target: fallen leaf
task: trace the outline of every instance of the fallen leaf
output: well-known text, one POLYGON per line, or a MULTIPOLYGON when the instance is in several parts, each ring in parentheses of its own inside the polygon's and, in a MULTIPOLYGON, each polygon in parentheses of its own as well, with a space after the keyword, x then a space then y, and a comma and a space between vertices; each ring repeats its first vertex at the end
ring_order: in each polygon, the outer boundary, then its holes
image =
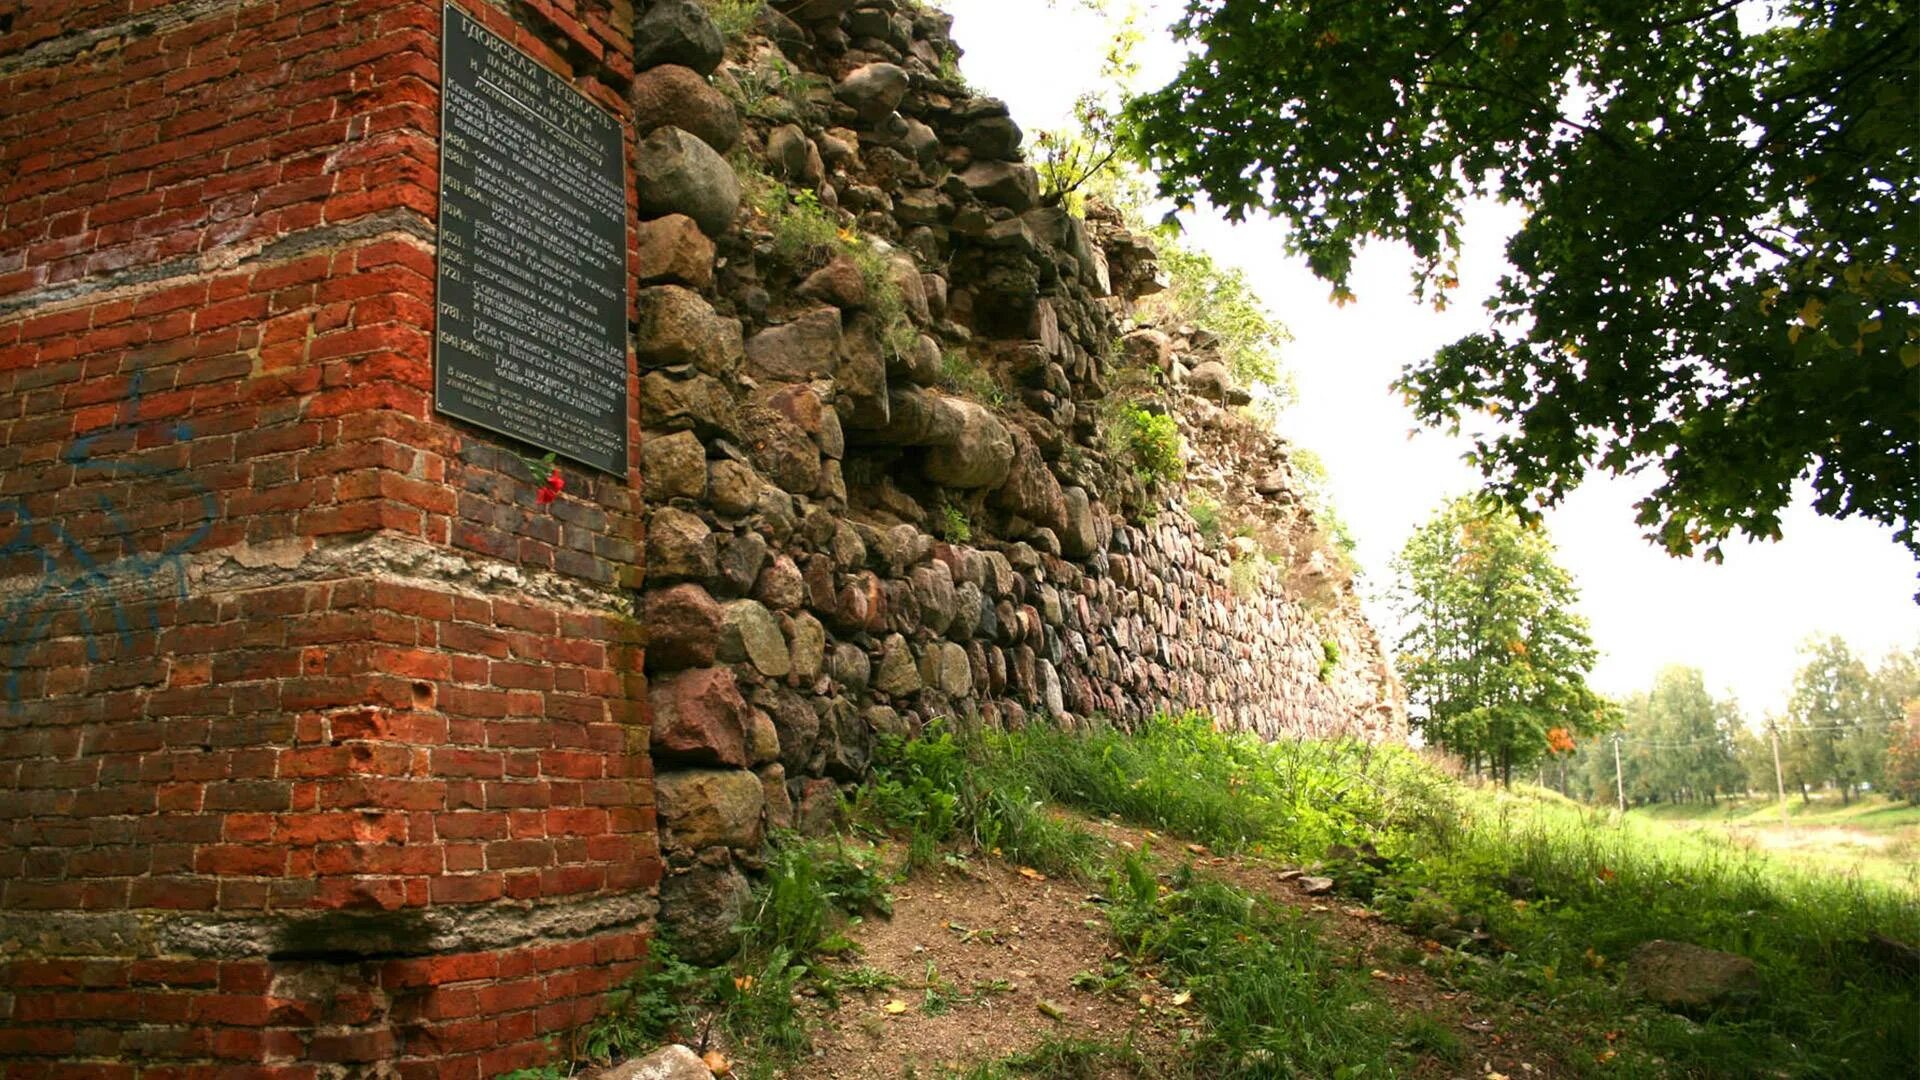
POLYGON ((882 1010, 887 1013, 893 1015, 898 1015, 906 1012, 909 1007, 905 1002, 898 999, 895 999, 882 1006, 882 1010))
POLYGON ((1065 1012, 1061 1007, 1049 1001, 1043 999, 1036 1003, 1037 1010, 1047 1017, 1056 1021, 1065 1021, 1065 1012))
POLYGON ((1171 1003, 1175 1006, 1182 1006, 1191 1001, 1192 995, 1190 991, 1183 990, 1172 996, 1171 1003))
POLYGON ((1018 868, 1018 873, 1022 876, 1031 880, 1038 881, 1043 881, 1047 880, 1047 876, 1033 868, 1023 866, 1018 868))
POLYGON ((730 1061, 718 1051, 711 1050, 702 1056, 702 1063, 716 1076, 725 1076, 730 1074, 732 1067, 730 1061))

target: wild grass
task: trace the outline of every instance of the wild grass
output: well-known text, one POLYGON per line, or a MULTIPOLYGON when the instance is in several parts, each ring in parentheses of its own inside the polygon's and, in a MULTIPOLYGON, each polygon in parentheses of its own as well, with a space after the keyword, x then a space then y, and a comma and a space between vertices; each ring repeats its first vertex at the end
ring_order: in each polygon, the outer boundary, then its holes
MULTIPOLYGON (((1291 861, 1325 859, 1340 888, 1417 933, 1449 938, 1429 966, 1443 982, 1547 1010, 1564 1022, 1541 1037, 1562 1042, 1569 1060, 1612 1075, 1733 1076, 1894 1076, 1916 1061, 1920 992, 1874 961, 1869 934, 1920 941, 1920 907, 1887 888, 1793 872, 1709 839, 1652 835, 1545 792, 1468 789, 1406 749, 1341 742, 1266 743, 1214 731, 1203 716, 1161 717, 1131 734, 1108 728, 1078 735, 1040 727, 958 741, 942 735, 911 769, 884 773, 885 796, 941 837, 1001 843, 1008 826, 992 823, 1011 806, 1024 821, 1048 821, 1041 808, 1050 799, 1206 843, 1218 851, 1263 854, 1291 861), (1681 1017, 1636 1002, 1618 985, 1622 963, 1637 945, 1653 939, 1681 940, 1747 955, 1759 966, 1766 988, 1759 1003, 1744 1009, 1681 1017), (1363 860, 1334 847, 1364 845, 1379 854, 1363 860)), ((1285 985, 1259 988, 1252 1005, 1227 996, 1205 1005, 1211 1030, 1235 1030, 1233 1017, 1292 1000, 1285 985)), ((1213 948, 1221 970, 1249 970, 1243 943, 1190 926, 1206 949, 1167 939, 1171 953, 1199 958, 1213 948)), ((1318 1034, 1290 1032, 1273 1074, 1241 1071, 1235 1075, 1313 1074, 1331 1060, 1310 1057, 1318 1034)), ((1159 922, 1232 908, 1211 886, 1185 885, 1193 910, 1157 909, 1159 922)), ((1399 1045, 1433 1055, 1452 1053, 1443 1036, 1411 1022, 1400 1025, 1399 1045)), ((1238 931, 1281 950, 1292 949, 1283 926, 1262 922, 1260 932, 1238 931)), ((1076 847, 1048 864, 1085 877, 1090 854, 1076 847)), ((1393 1047, 1347 1031, 1368 1062, 1393 1047)), ((1309 958, 1295 950, 1277 968, 1298 980, 1309 958)), ((1238 1052, 1269 1037, 1248 1029, 1224 1044, 1238 1052)), ((1146 920, 1130 930, 1119 921, 1115 932, 1138 945, 1149 941, 1146 920)), ((1013 846, 1008 856, 1034 862, 1033 847, 1013 846)))

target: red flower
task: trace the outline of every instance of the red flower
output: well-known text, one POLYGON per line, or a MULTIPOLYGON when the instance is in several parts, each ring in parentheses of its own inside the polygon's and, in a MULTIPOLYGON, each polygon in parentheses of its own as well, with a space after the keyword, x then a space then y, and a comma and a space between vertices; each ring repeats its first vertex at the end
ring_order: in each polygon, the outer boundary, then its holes
POLYGON ((536 494, 536 502, 543 506, 548 505, 556 501, 565 486, 565 482, 560 471, 556 466, 536 494))

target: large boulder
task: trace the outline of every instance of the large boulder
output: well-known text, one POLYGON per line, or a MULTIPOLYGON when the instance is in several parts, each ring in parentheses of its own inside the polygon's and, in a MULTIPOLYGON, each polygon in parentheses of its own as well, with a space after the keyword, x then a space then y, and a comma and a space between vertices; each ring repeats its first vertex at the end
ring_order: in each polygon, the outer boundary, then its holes
POLYGON ((655 775, 656 805, 669 847, 694 851, 715 847, 755 850, 761 843, 764 793, 758 777, 744 768, 710 769, 662 769, 655 775))
POLYGON ((869 428, 885 426, 891 417, 885 354, 880 344, 878 330, 872 319, 862 316, 843 340, 835 371, 835 376, 839 397, 837 404, 846 408, 843 418, 850 426, 869 428))
POLYGON ((1030 166, 998 161, 976 161, 960 174, 959 180, 973 196, 987 203, 1006 207, 1017 213, 1030 209, 1037 202, 1039 190, 1037 174, 1030 166))
POLYGON ((698 72, 680 65, 665 64, 636 75, 628 93, 635 135, 643 136, 660 127, 674 125, 694 135, 723 155, 738 142, 741 134, 741 123, 733 105, 698 72))
POLYGON ((636 70, 643 70, 664 64, 683 65, 703 75, 712 73, 724 57, 725 42, 703 3, 698 0, 659 0, 635 21, 633 28, 634 57, 633 63, 636 70))
POLYGON ((708 236, 718 236, 730 227, 739 208, 741 197, 739 182, 727 161, 701 138, 672 125, 656 128, 641 141, 635 160, 635 189, 641 215, 648 218, 680 213, 692 218, 708 236))
POLYGON ((1637 947, 1630 955, 1625 983, 1630 990, 1662 1006, 1682 1010, 1707 1009, 1751 1001, 1759 996, 1762 984, 1757 965, 1746 957, 1681 942, 1654 940, 1637 947))
MULTIPOLYGON (((660 917, 679 959, 704 967, 723 963, 738 951, 740 941, 736 928, 745 919, 752 889, 743 875, 729 864, 714 867, 699 862, 685 872, 669 875, 660 882, 660 917)), ((712 1075, 696 1057, 689 1066, 685 1059, 673 1058, 668 1072, 663 1061, 651 1072, 632 1073, 636 1080, 701 1080, 712 1075)), ((757 789, 761 784, 751 773, 739 773, 753 781, 757 789)))
POLYGON ((649 690, 649 704, 653 717, 650 745, 656 758, 746 767, 750 762, 747 746, 748 707, 729 668, 702 668, 655 680, 649 690))
POLYGON ((635 296, 636 317, 635 348, 641 367, 666 367, 689 365, 722 379, 732 377, 742 357, 741 328, 738 320, 719 316, 699 294, 675 284, 641 289, 635 296))
POLYGON ((654 511, 649 519, 647 534, 647 579, 650 584, 665 584, 683 580, 707 581, 716 575, 718 551, 709 527, 697 516, 672 507, 662 507, 654 511))
POLYGON ((1014 445, 1012 435, 1006 424, 987 407, 965 399, 954 399, 951 406, 960 413, 961 423, 957 437, 949 444, 936 446, 928 453, 923 469, 928 478, 948 487, 967 489, 999 487, 1008 479, 1014 456, 1014 445))
POLYGON ((688 583, 647 594, 642 603, 642 622, 647 634, 646 669, 654 674, 694 667, 709 667, 716 661, 722 621, 720 607, 703 587, 688 583))
POLYGON ((690 432, 683 431, 646 438, 642 444, 644 492, 649 503, 660 504, 675 498, 703 499, 707 489, 707 465, 705 449, 698 438, 690 432))
POLYGON ((834 97, 855 110, 863 121, 871 123, 881 120, 898 107, 910 85, 910 77, 905 69, 891 63, 876 62, 864 65, 849 73, 834 89, 834 97))
POLYGON ((1061 486, 1038 447, 1026 432, 1017 428, 1012 431, 1014 453, 1006 482, 994 493, 993 501, 995 505, 1038 524, 1058 531, 1065 525, 1067 509, 1061 486))
POLYGON ((765 606, 756 601, 743 599, 727 603, 722 609, 722 623, 718 655, 721 660, 729 663, 750 662, 759 673, 770 678, 784 677, 791 669, 791 656, 778 622, 765 606))
POLYGON ((1062 490, 1065 512, 1059 536, 1063 553, 1071 558, 1086 558, 1105 546, 1095 508, 1088 493, 1080 487, 1069 487, 1062 490))
POLYGON ((801 382, 833 375, 842 344, 841 312, 827 305, 805 313, 783 324, 765 329, 747 341, 745 347, 747 371, 757 379, 801 382))
POLYGON ((650 429, 670 431, 691 430, 703 439, 721 438, 738 441, 740 429, 740 419, 733 395, 716 378, 703 374, 679 379, 661 371, 651 371, 641 378, 641 409, 643 426, 650 429))
POLYGON ((1023 133, 1018 125, 1009 116, 977 118, 961 130, 960 141, 977 159, 1003 161, 1018 160, 1023 133))
POLYGON ((756 468, 784 490, 797 494, 811 494, 819 485, 821 474, 821 460, 818 446, 806 430, 779 410, 759 405, 751 405, 744 412, 748 451, 756 468))

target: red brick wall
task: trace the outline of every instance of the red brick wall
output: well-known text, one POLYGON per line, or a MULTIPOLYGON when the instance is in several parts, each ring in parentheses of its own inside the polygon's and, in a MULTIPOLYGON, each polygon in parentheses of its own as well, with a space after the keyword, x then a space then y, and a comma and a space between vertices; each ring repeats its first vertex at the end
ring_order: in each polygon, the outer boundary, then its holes
MULTIPOLYGON (((440 9, 433 0, 0 3, 0 926, 0 1076, 143 1076, 314 1075, 318 1063, 395 1061, 405 1075, 478 1077, 539 1059, 547 1037, 582 1022, 645 949, 657 856, 638 652, 622 599, 641 574, 638 480, 567 471, 566 496, 549 510, 533 502, 537 480, 499 440, 433 414, 430 371, 440 9)), ((625 6, 524 1, 510 6, 528 25, 475 1, 474 12, 615 110, 630 69, 625 6)))

